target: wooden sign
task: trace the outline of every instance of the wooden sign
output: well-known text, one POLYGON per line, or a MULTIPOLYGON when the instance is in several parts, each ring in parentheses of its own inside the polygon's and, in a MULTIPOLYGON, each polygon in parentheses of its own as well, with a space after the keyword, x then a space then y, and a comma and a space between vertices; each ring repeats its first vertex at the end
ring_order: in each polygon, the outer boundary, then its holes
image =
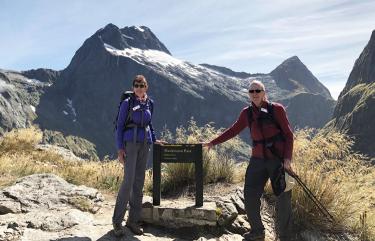
POLYGON ((161 163, 195 163, 196 192, 196 206, 199 207, 203 206, 203 167, 202 148, 202 144, 168 144, 160 145, 154 144, 153 155, 153 205, 157 206, 160 205, 160 195, 161 173, 161 163))

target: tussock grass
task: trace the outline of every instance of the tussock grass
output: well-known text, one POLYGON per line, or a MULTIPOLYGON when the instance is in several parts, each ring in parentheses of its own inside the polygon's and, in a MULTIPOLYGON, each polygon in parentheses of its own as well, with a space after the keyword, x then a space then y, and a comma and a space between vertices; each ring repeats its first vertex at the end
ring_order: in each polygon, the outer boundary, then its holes
POLYGON ((336 223, 332 224, 326 218, 321 215, 316 207, 299 186, 294 187, 292 203, 295 208, 294 216, 298 223, 305 227, 313 229, 319 229, 323 231, 336 232, 348 229, 362 236, 362 240, 375 240, 375 172, 375 167, 368 164, 365 156, 350 152, 354 143, 352 139, 345 135, 333 130, 327 133, 319 132, 314 134, 315 130, 309 130, 301 130, 297 132, 294 147, 294 168, 301 178, 320 201, 329 211, 335 217, 336 223), (359 218, 366 212, 366 218, 359 218))
POLYGON ((5 134, 0 141, 0 186, 8 185, 13 182, 17 178, 37 173, 53 173, 59 175, 69 182, 76 184, 89 186, 104 190, 117 191, 123 174, 122 167, 117 161, 103 160, 103 162, 91 161, 85 161, 67 160, 61 155, 48 150, 37 150, 36 145, 42 140, 42 135, 41 131, 35 128, 21 129, 12 131, 5 134))
POLYGON ((9 132, 6 132, 2 138, 1 142, 0 143, 0 155, 5 154, 5 153, 10 154, 22 152, 28 152, 34 150, 36 145, 41 141, 43 135, 42 134, 39 130, 34 127, 27 129, 15 129, 9 132))
MULTIPOLYGON (((236 171, 235 157, 238 155, 242 155, 248 150, 249 146, 243 142, 240 138, 236 137, 214 148, 210 152, 203 148, 203 166, 204 184, 222 182, 231 183, 243 178, 235 175, 236 171)), ((162 168, 162 184, 161 189, 163 193, 168 193, 182 190, 182 188, 195 183, 195 175, 194 164, 188 163, 163 163, 162 168)), ((195 121, 191 119, 188 124, 187 128, 181 126, 176 129, 176 134, 174 135, 167 129, 165 128, 162 133, 162 139, 170 143, 198 143, 211 140, 219 135, 223 131, 222 129, 218 130, 208 124, 202 127, 198 127, 195 121)), ((150 190, 151 187, 146 186, 146 190, 150 190)))

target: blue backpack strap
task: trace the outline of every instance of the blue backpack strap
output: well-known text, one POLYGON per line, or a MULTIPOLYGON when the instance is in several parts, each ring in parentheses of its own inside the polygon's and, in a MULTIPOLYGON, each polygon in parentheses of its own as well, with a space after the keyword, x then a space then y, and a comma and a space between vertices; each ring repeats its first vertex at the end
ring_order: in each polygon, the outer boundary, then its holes
POLYGON ((151 114, 152 116, 153 112, 153 109, 154 105, 153 107, 154 104, 152 99, 147 99, 151 114))
POLYGON ((127 100, 128 100, 128 105, 127 118, 124 125, 124 130, 126 127, 126 126, 132 122, 133 109, 134 105, 134 98, 135 100, 134 96, 130 96, 127 100))

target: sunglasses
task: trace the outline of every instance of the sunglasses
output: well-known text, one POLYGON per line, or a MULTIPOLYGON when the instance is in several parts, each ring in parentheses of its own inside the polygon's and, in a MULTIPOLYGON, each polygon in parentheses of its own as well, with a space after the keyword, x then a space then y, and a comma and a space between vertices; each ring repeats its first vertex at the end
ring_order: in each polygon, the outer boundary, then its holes
POLYGON ((263 91, 264 90, 256 89, 254 90, 249 90, 249 93, 259 93, 263 91))
POLYGON ((147 87, 143 84, 134 84, 133 87, 136 88, 144 88, 147 87))

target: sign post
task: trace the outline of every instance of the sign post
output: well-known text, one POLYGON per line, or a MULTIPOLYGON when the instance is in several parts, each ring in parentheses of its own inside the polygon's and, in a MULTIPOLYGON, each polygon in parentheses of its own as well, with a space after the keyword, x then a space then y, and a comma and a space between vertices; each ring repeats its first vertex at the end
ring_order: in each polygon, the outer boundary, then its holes
POLYGON ((156 206, 160 205, 160 197, 161 175, 161 163, 194 163, 195 165, 196 194, 196 206, 199 207, 203 206, 203 167, 202 148, 202 144, 170 144, 158 145, 154 144, 153 155, 153 205, 156 206))

